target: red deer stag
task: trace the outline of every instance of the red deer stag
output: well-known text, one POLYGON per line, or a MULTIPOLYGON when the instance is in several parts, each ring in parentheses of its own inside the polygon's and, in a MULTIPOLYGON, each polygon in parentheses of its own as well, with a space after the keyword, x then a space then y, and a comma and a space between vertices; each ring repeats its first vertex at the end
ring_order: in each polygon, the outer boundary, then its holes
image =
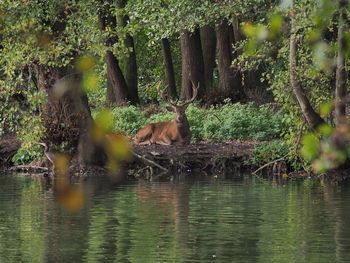
POLYGON ((138 131, 134 138, 134 143, 139 145, 154 144, 170 145, 175 144, 180 144, 185 145, 190 143, 191 137, 191 133, 189 123, 185 112, 190 103, 194 101, 197 95, 199 86, 199 83, 197 87, 192 83, 192 90, 193 88, 192 98, 188 100, 181 104, 178 104, 178 101, 167 100, 167 99, 162 93, 161 95, 163 99, 168 102, 171 106, 171 111, 175 113, 175 119, 171 121, 154 123, 149 124, 142 128, 138 131))

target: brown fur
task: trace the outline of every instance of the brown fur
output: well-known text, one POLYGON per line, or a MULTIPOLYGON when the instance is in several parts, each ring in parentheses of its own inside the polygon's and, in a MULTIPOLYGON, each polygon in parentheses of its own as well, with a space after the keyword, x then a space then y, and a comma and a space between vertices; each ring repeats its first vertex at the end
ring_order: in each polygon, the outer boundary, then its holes
POLYGON ((134 143, 139 145, 146 144, 146 145, 153 144, 161 144, 165 145, 180 144, 184 145, 190 143, 191 137, 191 133, 188 121, 185 113, 187 105, 184 107, 173 107, 173 111, 174 111, 176 115, 175 120, 166 122, 151 123, 140 129, 137 133, 134 138, 134 143))

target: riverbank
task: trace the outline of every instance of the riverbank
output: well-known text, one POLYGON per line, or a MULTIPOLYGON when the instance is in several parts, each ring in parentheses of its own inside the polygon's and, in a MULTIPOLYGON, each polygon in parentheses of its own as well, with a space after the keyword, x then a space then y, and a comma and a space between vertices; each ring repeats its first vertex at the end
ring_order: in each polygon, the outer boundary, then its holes
MULTIPOLYGON (((249 173, 254 173, 259 167, 252 165, 251 159, 253 154, 254 146, 259 142, 253 141, 230 140, 230 141, 217 143, 209 142, 195 142, 185 146, 179 145, 166 146, 162 145, 135 145, 132 150, 132 157, 120 167, 121 172, 131 178, 137 178, 148 179, 156 177, 166 177, 174 173, 188 174, 201 172, 207 174, 218 175, 231 174, 238 171, 245 171, 249 173)), ((320 176, 315 174, 303 171, 294 172, 290 170, 284 160, 276 162, 272 162, 259 171, 256 175, 266 177, 275 177, 284 180, 299 178, 308 178, 323 179, 333 181, 341 181, 347 179, 350 173, 349 169, 344 168, 330 171, 320 176)), ((0 164, 1 170, 5 170, 18 171, 30 174, 40 174, 48 176, 50 169, 45 162, 36 163, 32 165, 16 166, 11 162, 11 158, 16 152, 20 146, 20 142, 12 135, 8 135, 0 138, 0 164)), ((82 170, 76 163, 74 157, 71 161, 70 174, 79 175, 83 172, 89 175, 100 174, 108 174, 108 170, 101 167, 86 167, 82 170)))
MULTIPOLYGON (((132 158, 123 164, 122 168, 127 171, 129 175, 134 174, 139 177, 143 173, 157 173, 166 171, 169 172, 176 172, 185 173, 194 171, 196 172, 200 171, 214 173, 223 173, 235 170, 249 168, 248 160, 251 156, 253 148, 256 143, 252 141, 247 141, 233 140, 233 141, 217 143, 205 142, 198 142, 187 145, 174 145, 170 146, 158 145, 135 145, 132 149, 132 158)), ((1 167, 16 170, 16 168, 10 160, 20 146, 20 142, 13 136, 8 135, 0 139, 0 161, 1 167)), ((38 165, 33 165, 32 170, 30 166, 17 166, 18 170, 27 171, 34 171, 38 165)), ((74 163, 74 159, 71 161, 74 163)), ((43 162, 41 165, 45 165, 43 162)))
POLYGON ((132 173, 138 176, 145 173, 145 171, 150 174, 154 173, 152 169, 157 169, 161 172, 176 172, 180 173, 197 172, 205 172, 214 174, 231 172, 242 169, 248 169, 250 166, 248 162, 251 156, 253 148, 255 143, 251 141, 235 141, 217 143, 199 142, 183 146, 172 145, 174 146, 153 145, 143 146, 136 145, 134 148, 134 158, 130 162, 126 164, 126 168, 132 173))

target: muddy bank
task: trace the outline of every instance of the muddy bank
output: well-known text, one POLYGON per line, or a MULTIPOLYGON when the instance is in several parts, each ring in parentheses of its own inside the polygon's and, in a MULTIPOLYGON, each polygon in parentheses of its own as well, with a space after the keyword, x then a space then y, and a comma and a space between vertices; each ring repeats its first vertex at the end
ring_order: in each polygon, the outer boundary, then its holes
POLYGON ((207 143, 203 142, 193 143, 189 145, 181 146, 165 146, 161 145, 135 146, 134 151, 135 155, 131 161, 125 165, 125 168, 129 170, 129 173, 133 173, 139 175, 146 173, 157 173, 162 172, 161 168, 147 161, 151 161, 157 164, 171 172, 188 173, 201 171, 211 173, 221 173, 230 172, 241 169, 248 168, 247 162, 251 156, 254 144, 253 142, 231 141, 230 142, 214 143, 207 143))
MULTIPOLYGON (((203 171, 209 173, 223 173, 230 172, 248 167, 247 162, 251 156, 254 143, 249 141, 238 141, 232 141, 219 143, 199 142, 184 146, 176 145, 169 146, 155 145, 141 146, 135 145, 132 150, 133 154, 131 159, 122 165, 123 171, 130 175, 139 176, 146 174, 175 173, 187 173, 203 171)), ((11 159, 20 146, 20 143, 14 136, 8 135, 0 139, 0 163, 2 168, 9 168, 16 170, 12 165, 11 159)), ((31 172, 35 172, 35 167, 46 166, 42 161, 40 165, 32 164, 33 169, 27 169, 17 165, 18 170, 31 172)), ((75 173, 80 170, 73 158, 71 161, 72 172, 75 173)), ((93 171, 96 169, 92 167, 87 169, 93 171)), ((43 170, 39 168, 39 172, 43 170)))
MULTIPOLYGON (((183 146, 164 146, 162 145, 134 146, 132 157, 128 162, 123 163, 121 170, 116 177, 120 177, 139 178, 147 179, 157 177, 167 177, 176 173, 187 174, 202 172, 211 175, 233 174, 238 171, 244 171, 248 173, 255 171, 258 167, 252 166, 249 162, 254 146, 257 142, 236 140, 238 141, 233 141, 217 143, 203 142, 198 142, 183 146)), ((279 180, 285 180, 299 178, 307 178, 324 179, 328 181, 341 181, 350 177, 350 171, 349 167, 330 171, 321 176, 303 171, 295 172, 289 170, 285 162, 281 161, 267 166, 255 175, 267 178, 275 177, 279 180)), ((8 135, 0 138, 0 170, 4 170, 8 169, 19 172, 41 174, 46 176, 51 173, 51 168, 48 162, 37 162, 27 166, 13 166, 11 159, 20 146, 20 142, 12 135, 8 135)), ((109 174, 108 170, 102 167, 80 167, 74 157, 70 164, 70 174, 75 176, 84 175, 96 175, 109 174)))

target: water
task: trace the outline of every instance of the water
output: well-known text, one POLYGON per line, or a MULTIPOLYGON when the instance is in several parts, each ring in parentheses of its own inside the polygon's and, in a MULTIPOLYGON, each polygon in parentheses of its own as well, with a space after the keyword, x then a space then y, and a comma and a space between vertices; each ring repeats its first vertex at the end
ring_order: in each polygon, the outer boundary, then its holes
POLYGON ((0 262, 196 262, 262 262, 271 263, 350 262, 350 187, 325 185, 309 180, 301 182, 292 182, 282 185, 248 176, 239 176, 233 179, 216 179, 212 177, 203 177, 192 179, 179 178, 172 182, 136 182, 114 185, 101 178, 88 181, 83 183, 86 198, 84 207, 76 213, 70 213, 63 209, 56 200, 56 195, 51 186, 40 181, 12 175, 13 176, 0 176, 0 262))

